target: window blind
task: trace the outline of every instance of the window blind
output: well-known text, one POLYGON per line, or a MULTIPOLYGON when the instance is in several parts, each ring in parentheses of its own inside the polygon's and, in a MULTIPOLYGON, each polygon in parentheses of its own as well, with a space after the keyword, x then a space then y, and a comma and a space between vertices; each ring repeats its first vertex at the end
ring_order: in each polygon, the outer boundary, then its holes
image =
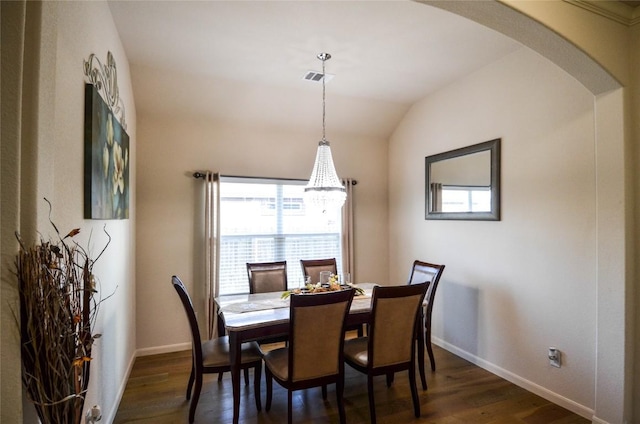
POLYGON ((287 261, 288 284, 291 289, 303 284, 303 277, 300 265, 300 259, 311 259, 336 258, 338 269, 342 269, 341 246, 341 215, 340 210, 322 212, 307 209, 303 197, 307 181, 233 177, 221 177, 220 192, 220 253, 219 270, 220 294, 248 293, 249 289, 246 268, 246 262, 258 262, 287 261))

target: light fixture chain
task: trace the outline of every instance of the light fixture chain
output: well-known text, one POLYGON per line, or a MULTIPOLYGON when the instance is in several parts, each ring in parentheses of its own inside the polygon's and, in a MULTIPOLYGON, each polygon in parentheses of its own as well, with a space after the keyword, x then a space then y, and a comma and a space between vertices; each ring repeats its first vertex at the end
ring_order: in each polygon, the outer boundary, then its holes
POLYGON ((346 196, 346 191, 339 178, 336 172, 331 153, 329 143, 326 139, 326 70, 325 61, 331 58, 331 55, 327 53, 321 53, 317 56, 322 62, 322 139, 318 144, 318 148, 314 165, 311 176, 305 190, 305 202, 311 207, 316 208, 323 212, 329 209, 341 208, 344 203, 346 196))
POLYGON ((322 69, 323 77, 322 75, 323 95, 323 103, 322 124, 322 140, 325 141, 326 139, 326 135, 325 131, 326 123, 325 125, 326 119, 326 114, 325 109, 326 111, 325 88, 325 82, 326 78, 325 65, 326 59, 323 55, 322 62, 322 69))

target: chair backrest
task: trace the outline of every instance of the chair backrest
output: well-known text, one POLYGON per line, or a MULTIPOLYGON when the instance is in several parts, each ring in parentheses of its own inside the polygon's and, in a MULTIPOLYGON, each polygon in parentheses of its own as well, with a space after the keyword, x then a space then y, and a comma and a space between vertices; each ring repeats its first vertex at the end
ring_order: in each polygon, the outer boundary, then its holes
POLYGON ((420 309, 426 292, 430 283, 426 282, 411 285, 397 286, 375 286, 372 295, 372 318, 370 324, 369 344, 368 348, 369 354, 368 367, 375 368, 406 363, 413 360, 415 353, 414 346, 416 334, 415 327, 420 309))
POLYGON ((409 285, 418 283, 429 282, 431 283, 426 293, 427 305, 427 309, 426 316, 427 320, 430 320, 431 314, 433 308, 434 300, 439 281, 445 268, 445 265, 438 265, 420 261, 415 259, 408 282, 409 285))
POLYGON ((186 313, 189 323, 192 335, 194 360, 196 364, 202 364, 202 351, 201 340, 198 323, 191 299, 182 281, 176 276, 172 276, 172 284, 179 296, 186 313))
POLYGON ((312 294, 291 295, 289 341, 289 377, 292 382, 304 380, 310 380, 339 374, 343 372, 345 320, 353 300, 354 289, 312 294))
POLYGON ((286 291, 288 286, 286 267, 286 261, 280 261, 276 262, 254 263, 248 263, 246 264, 249 283, 249 290, 251 294, 256 293, 260 293, 282 291, 286 291))
POLYGON ((307 276, 311 277, 311 283, 314 284, 320 282, 320 271, 328 271, 334 274, 337 274, 337 264, 335 258, 330 258, 328 259, 300 260, 303 276, 307 276))

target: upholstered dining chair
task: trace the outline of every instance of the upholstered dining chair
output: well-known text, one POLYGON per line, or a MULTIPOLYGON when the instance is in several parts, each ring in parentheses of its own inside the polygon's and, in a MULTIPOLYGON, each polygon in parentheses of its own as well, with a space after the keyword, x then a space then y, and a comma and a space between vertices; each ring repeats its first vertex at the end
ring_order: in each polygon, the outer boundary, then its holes
POLYGON ((287 278, 286 261, 277 261, 279 262, 246 263, 249 285, 249 291, 251 294, 268 292, 285 291, 287 290, 287 278))
POLYGON ((345 340, 344 351, 345 362, 353 368, 367 375, 369 404, 371 423, 376 424, 376 419, 373 382, 374 376, 383 375, 389 376, 396 372, 407 370, 409 375, 409 381, 412 397, 415 417, 420 417, 420 405, 416 386, 415 365, 415 346, 417 334, 416 328, 422 303, 430 283, 399 286, 375 286, 372 293, 372 315, 367 336, 345 340))
MULTIPOLYGON (((190 326, 192 338, 192 366, 186 393, 186 399, 190 400, 189 423, 193 423, 201 391, 204 373, 221 373, 225 371, 230 371, 229 344, 227 336, 205 341, 201 340, 198 324, 191 299, 183 283, 177 276, 172 276, 172 284, 179 296, 186 313, 190 326)), ((241 361, 241 369, 254 368, 254 391, 257 410, 261 411, 260 384, 262 368, 262 353, 257 343, 251 342, 242 344, 241 361)))
MULTIPOLYGON (((337 276, 337 263, 335 258, 329 258, 327 259, 320 259, 300 260, 303 276, 307 276, 311 277, 311 282, 315 284, 320 281, 320 272, 324 271, 328 271, 337 276)), ((349 330, 356 330, 359 337, 364 334, 363 325, 357 325, 346 328, 349 330)))
POLYGON ((426 389, 426 380, 424 374, 424 345, 426 344, 432 371, 435 371, 436 367, 431 341, 431 320, 436 291, 440 279, 446 266, 440 265, 415 260, 413 264, 408 282, 409 285, 418 283, 427 282, 431 283, 425 297, 427 301, 426 308, 421 308, 422 315, 420 319, 424 324, 424 334, 418 334, 418 346, 419 366, 423 389, 426 389))
POLYGON ((333 274, 337 274, 337 264, 335 258, 330 258, 326 259, 316 259, 306 260, 302 259, 300 260, 303 276, 309 276, 311 279, 311 283, 315 284, 320 281, 320 272, 324 271, 328 271, 333 274))
POLYGON ((292 391, 322 386, 323 400, 327 397, 326 385, 335 383, 340 422, 344 424, 346 420, 343 400, 344 384, 344 362, 343 357, 345 322, 354 294, 354 290, 344 290, 340 291, 311 294, 290 295, 289 346, 269 351, 264 356, 267 391, 266 410, 270 411, 272 400, 272 387, 274 379, 288 391, 288 423, 292 424, 292 391))
MULTIPOLYGON (((287 276, 286 261, 277 261, 275 262, 246 263, 250 294, 272 292, 281 292, 286 291, 288 287, 287 276)), ((280 342, 287 342, 288 336, 281 336, 273 337, 259 341, 259 345, 280 342)))

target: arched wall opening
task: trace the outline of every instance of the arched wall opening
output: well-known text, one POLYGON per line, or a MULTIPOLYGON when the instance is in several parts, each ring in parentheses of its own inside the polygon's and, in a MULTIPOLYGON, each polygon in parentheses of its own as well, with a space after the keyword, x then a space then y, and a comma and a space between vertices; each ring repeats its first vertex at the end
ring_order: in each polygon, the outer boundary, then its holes
POLYGON ((632 389, 633 385, 633 326, 630 312, 633 308, 633 301, 626 298, 633 281, 627 265, 633 259, 627 238, 632 234, 633 228, 629 218, 632 214, 631 190, 625 183, 625 158, 629 135, 625 130, 625 117, 630 117, 631 112, 625 106, 626 87, 576 44, 561 36, 543 16, 528 15, 498 1, 467 2, 435 1, 422 0, 421 3, 446 10, 503 33, 544 56, 582 83, 594 96, 594 132, 596 159, 596 244, 597 318, 596 339, 595 392, 593 422, 610 423, 631 422, 633 411, 632 389))

